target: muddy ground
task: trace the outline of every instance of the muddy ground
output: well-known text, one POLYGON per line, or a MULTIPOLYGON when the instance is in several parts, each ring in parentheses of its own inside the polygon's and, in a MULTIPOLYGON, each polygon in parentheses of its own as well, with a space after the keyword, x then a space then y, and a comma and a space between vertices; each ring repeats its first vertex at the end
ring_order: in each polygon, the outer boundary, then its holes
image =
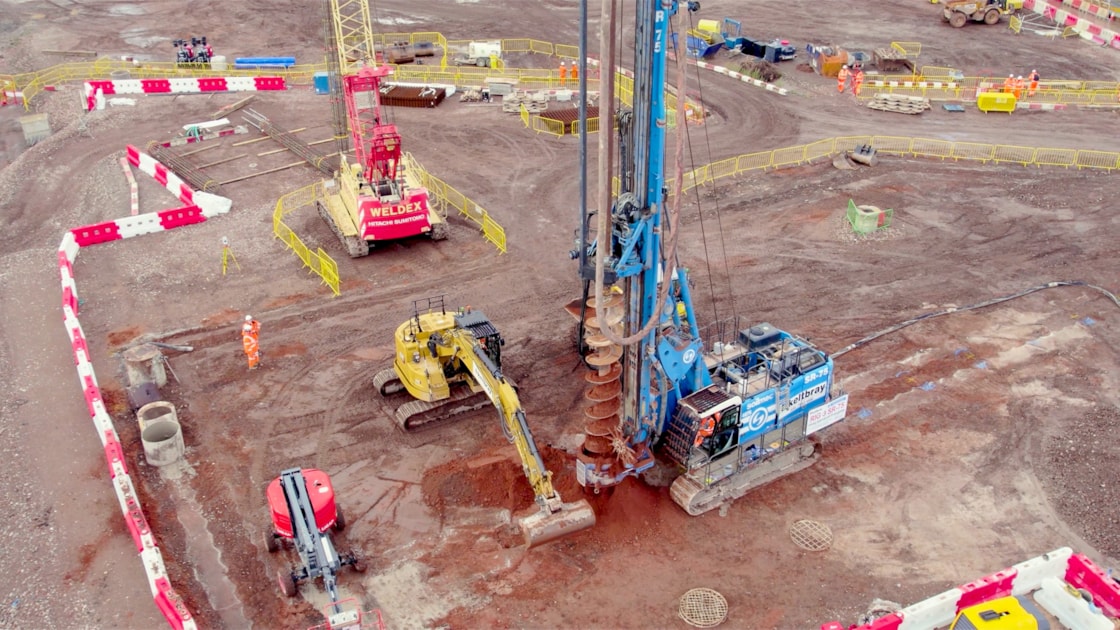
MULTIPOLYGON (((411 301, 436 295, 486 311, 507 339, 505 363, 564 498, 580 496, 570 467, 582 422, 584 384, 565 304, 580 291, 570 251, 578 209, 577 142, 534 134, 499 108, 450 101, 433 110, 394 110, 406 147, 425 167, 485 207, 507 230, 510 252, 500 255, 461 219, 446 242, 404 242, 350 261, 313 212, 296 212, 289 222, 310 245, 323 247, 339 261, 343 295, 335 299, 270 232, 276 197, 319 179, 305 166, 225 185, 233 213, 202 225, 84 249, 75 267, 95 367, 174 583, 203 627, 305 628, 321 622, 322 588, 309 583, 293 601, 279 597, 273 575, 294 556, 268 556, 260 535, 269 519, 263 489, 284 467, 319 467, 331 474, 349 525, 335 543, 368 559, 366 574, 343 573, 341 591, 382 612, 389 627, 682 627, 676 601, 690 587, 714 587, 729 601, 729 628, 807 628, 832 619, 853 622, 875 597, 908 603, 1054 548, 1068 545, 1111 567, 1120 560, 1114 434, 1119 426, 1117 305, 1085 285, 1047 289, 999 305, 921 322, 837 358, 838 381, 851 395, 849 419, 824 433, 824 458, 818 465, 755 491, 726 510, 691 519, 669 500, 667 489, 632 482, 595 501, 598 526, 544 547, 526 551, 507 524, 532 503, 491 409, 412 436, 396 430, 370 379, 392 356, 391 331, 410 314, 411 301), (176 378, 163 392, 178 408, 187 446, 186 466, 162 473, 145 464, 124 393, 119 352, 142 338, 191 345, 192 353, 167 353, 176 378), (811 554, 792 544, 787 529, 807 517, 832 528, 832 549, 811 554), (237 326, 246 312, 262 321, 263 370, 246 371, 237 326), (239 266, 221 274, 221 237, 228 237, 239 266)), ((1116 290, 1114 173, 885 158, 876 167, 839 171, 827 163, 745 176, 699 190, 686 204, 680 260, 692 271, 701 322, 736 316, 788 328, 831 352, 898 321, 1064 279, 1116 290), (842 220, 848 199, 896 210, 890 232, 856 239, 842 220)), ((0 108, 0 207, 3 214, 0 364, 11 392, 0 411, 0 440, 14 467, 0 481, 0 497, 13 508, 0 527, 0 626, 162 628, 110 486, 99 443, 86 413, 61 318, 55 250, 66 228, 128 215, 128 189, 117 162, 127 145, 165 139, 239 97, 152 97, 90 115, 80 131, 77 82, 33 101, 32 111, 50 113, 55 136, 27 150, 21 140, 17 107, 0 108)), ((1116 112, 1077 110, 1001 115, 933 110, 913 117, 863 109, 828 80, 798 69, 801 60, 781 65, 786 98, 711 74, 691 75, 689 88, 713 113, 689 134, 693 164, 843 135, 872 135, 1115 151, 1116 112)), ((0 23, 0 72, 34 71, 64 60, 43 50, 96 50, 106 55, 171 60, 173 38, 207 34, 221 55, 288 54, 318 61, 320 8, 290 2, 194 3, 190 25, 167 28, 183 5, 157 0, 142 3, 5 1, 0 23)), ((921 64, 960 68, 969 76, 1040 70, 1044 77, 1116 81, 1117 51, 975 25, 953 31, 927 2, 848 5, 794 1, 760 7, 741 2, 705 2, 704 18, 740 17, 750 34, 868 50, 894 40, 923 42, 921 64)), ((568 3, 446 2, 376 2, 382 30, 441 31, 449 38, 524 37, 575 44, 577 11, 568 3)), ((282 94, 260 94, 252 106, 311 142, 330 137, 327 98, 300 85, 282 94)), ((236 145, 254 136, 234 136, 201 154, 207 161, 246 156, 211 168, 224 180, 295 162, 268 142, 236 145)), ((141 212, 178 205, 161 187, 139 173, 141 212)))

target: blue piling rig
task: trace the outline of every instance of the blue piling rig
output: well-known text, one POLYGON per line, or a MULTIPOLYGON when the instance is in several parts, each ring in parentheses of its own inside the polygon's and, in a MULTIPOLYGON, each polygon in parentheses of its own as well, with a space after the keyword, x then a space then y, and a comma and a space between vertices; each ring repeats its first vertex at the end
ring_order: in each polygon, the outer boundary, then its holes
MULTIPOLYGON (((596 402, 587 412, 586 436, 576 463, 577 480, 587 490, 598 492, 652 469, 660 459, 680 474, 673 486, 673 498, 690 513, 699 513, 741 495, 748 489, 814 462, 820 448, 803 448, 810 433, 842 418, 847 404, 827 406, 833 396, 832 359, 804 340, 765 324, 741 329, 733 327, 732 336, 713 345, 719 352, 705 353, 692 302, 687 271, 676 266, 675 229, 666 205, 665 158, 667 121, 665 95, 670 18, 680 9, 699 10, 699 3, 664 0, 636 0, 635 15, 633 107, 617 113, 619 189, 613 201, 601 190, 600 207, 610 206, 609 217, 599 216, 595 239, 589 237, 591 216, 581 207, 583 225, 572 257, 578 259, 585 295, 567 308, 580 321, 581 353, 593 371, 586 379, 595 386, 587 397, 596 402)), ((603 46, 603 77, 611 72, 610 46, 603 46)), ((601 137, 600 162, 611 152, 601 137)))

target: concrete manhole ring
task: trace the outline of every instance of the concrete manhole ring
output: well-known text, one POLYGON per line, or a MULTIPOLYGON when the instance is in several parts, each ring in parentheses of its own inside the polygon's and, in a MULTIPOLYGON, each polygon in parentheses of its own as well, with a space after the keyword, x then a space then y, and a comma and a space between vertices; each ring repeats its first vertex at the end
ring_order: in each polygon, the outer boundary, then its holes
POLYGON ((813 520, 802 519, 795 522, 790 528, 790 535, 795 544, 804 549, 811 551, 821 551, 829 549, 833 541, 833 536, 831 530, 828 526, 813 520))
POLYGON ((726 619, 728 611, 727 601, 719 592, 706 588, 695 588, 688 591, 681 597, 679 605, 679 615, 685 622, 694 627, 703 628, 710 628, 719 625, 726 619))

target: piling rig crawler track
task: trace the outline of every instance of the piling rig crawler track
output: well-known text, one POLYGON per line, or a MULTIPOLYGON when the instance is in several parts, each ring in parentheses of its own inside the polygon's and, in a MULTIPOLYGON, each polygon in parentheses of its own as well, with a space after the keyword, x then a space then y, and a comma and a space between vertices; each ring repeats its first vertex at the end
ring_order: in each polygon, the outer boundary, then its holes
POLYGON ((585 500, 565 504, 551 483, 552 473, 547 470, 533 438, 514 386, 501 372, 501 348, 504 342, 499 332, 481 311, 464 310, 448 313, 444 307, 443 297, 427 300, 425 311, 421 313, 420 302, 414 303, 414 316, 396 330, 394 367, 378 372, 373 383, 383 396, 407 390, 413 400, 397 408, 394 420, 405 430, 447 419, 466 411, 492 404, 497 409, 505 436, 516 447, 525 475, 540 511, 517 521, 530 548, 595 525, 595 513, 585 500))

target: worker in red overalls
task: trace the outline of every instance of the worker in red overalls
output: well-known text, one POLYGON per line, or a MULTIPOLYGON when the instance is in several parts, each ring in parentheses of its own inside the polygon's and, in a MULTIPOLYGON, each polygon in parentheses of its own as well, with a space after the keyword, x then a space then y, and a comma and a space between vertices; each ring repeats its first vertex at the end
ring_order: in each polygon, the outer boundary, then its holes
POLYGON ((247 358, 248 364, 250 370, 257 369, 260 364, 259 341, 260 323, 253 319, 251 315, 246 315, 242 330, 243 348, 247 358))
POLYGON ((839 93, 844 93, 849 74, 849 69, 847 63, 840 68, 837 77, 837 88, 839 93))
POLYGON ((566 85, 566 81, 567 71, 566 62, 562 60, 560 63, 559 74, 559 83, 562 88, 566 85))

